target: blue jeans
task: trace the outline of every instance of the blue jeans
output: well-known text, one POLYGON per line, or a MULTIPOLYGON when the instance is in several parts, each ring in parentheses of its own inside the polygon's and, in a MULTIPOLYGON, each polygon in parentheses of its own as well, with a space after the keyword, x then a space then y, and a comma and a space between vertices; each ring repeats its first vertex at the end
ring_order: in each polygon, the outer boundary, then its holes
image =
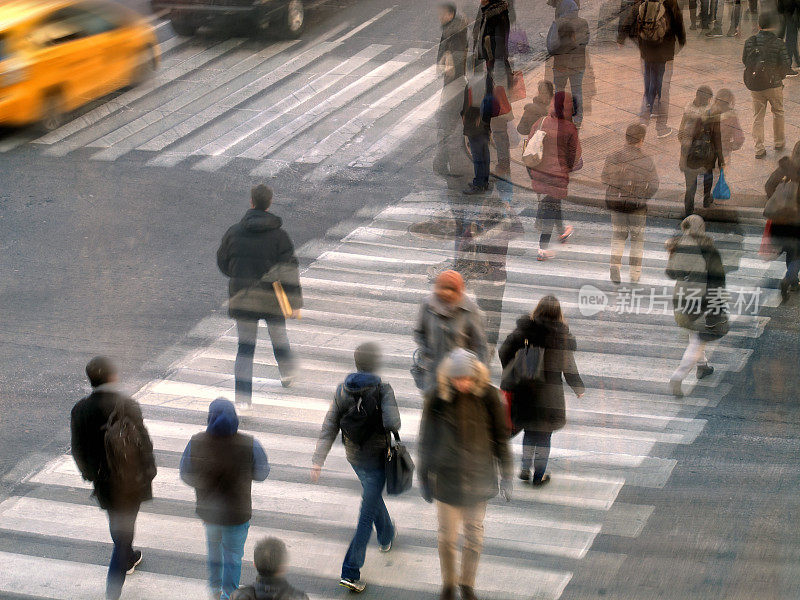
POLYGON ((244 549, 250 524, 247 522, 240 525, 225 526, 208 523, 204 523, 206 532, 207 548, 208 581, 212 592, 222 591, 222 600, 227 600, 234 590, 238 588, 240 579, 244 549))
POLYGON ((584 75, 584 71, 571 72, 559 71, 553 70, 553 83, 556 91, 565 91, 567 82, 569 80, 571 94, 575 105, 573 120, 576 126, 580 126, 582 121, 583 113, 582 83, 584 75))
POLYGON ((523 449, 522 468, 530 470, 532 463, 534 468, 533 477, 533 481, 540 481, 545 473, 549 457, 551 444, 551 432, 543 432, 525 429, 523 439, 523 449))
MULTIPOLYGON (((234 368, 235 378, 235 399, 237 403, 250 404, 252 396, 252 385, 253 363, 256 345, 258 328, 258 320, 237 319, 238 347, 234 368)), ((273 348, 273 353, 282 376, 289 374, 293 366, 293 362, 289 340, 287 335, 285 318, 281 315, 265 319, 273 348)))
POLYGON ((661 102, 662 88, 666 64, 661 62, 644 62, 644 87, 646 108, 650 114, 656 112, 656 101, 661 102))
POLYGON ((362 485, 362 498, 357 527, 343 562, 341 574, 342 578, 356 580, 360 579, 360 570, 364 564, 367 544, 369 543, 374 525, 377 535, 378 542, 382 545, 390 544, 394 536, 394 529, 382 496, 385 483, 385 471, 381 469, 366 469, 353 465, 354 470, 362 485))
POLYGON ((108 513, 110 534, 113 542, 113 549, 108 571, 106 593, 106 597, 110 600, 116 600, 120 597, 122 588, 126 577, 126 573, 130 566, 133 555, 132 543, 134 536, 135 524, 138 513, 139 507, 135 506, 125 510, 109 510, 108 513))
POLYGON ((473 161, 474 173, 473 185, 477 187, 486 187, 489 181, 490 169, 489 132, 481 135, 471 136, 468 139, 473 161))

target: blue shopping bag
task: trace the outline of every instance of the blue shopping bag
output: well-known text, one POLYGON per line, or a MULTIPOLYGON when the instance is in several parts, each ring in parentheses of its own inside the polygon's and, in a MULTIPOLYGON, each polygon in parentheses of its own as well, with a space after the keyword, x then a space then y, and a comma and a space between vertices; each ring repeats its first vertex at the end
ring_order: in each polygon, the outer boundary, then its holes
POLYGON ((729 187, 725 179, 724 170, 720 168, 720 175, 718 180, 712 192, 712 197, 717 200, 729 200, 731 197, 731 192, 729 187))

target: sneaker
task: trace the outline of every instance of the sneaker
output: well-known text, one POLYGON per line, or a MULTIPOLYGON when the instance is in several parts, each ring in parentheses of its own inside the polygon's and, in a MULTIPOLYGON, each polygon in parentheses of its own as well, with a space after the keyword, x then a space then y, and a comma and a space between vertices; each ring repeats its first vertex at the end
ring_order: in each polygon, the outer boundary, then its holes
POLYGON ((566 243, 568 239, 572 236, 574 232, 574 228, 569 225, 565 227, 565 232, 560 235, 559 240, 562 244, 566 243))
POLYGON ((670 380, 670 390, 673 396, 680 398, 684 397, 682 389, 682 382, 679 380, 670 380))
POLYGON ((465 189, 461 192, 465 195, 476 195, 483 194, 486 190, 486 188, 472 184, 471 184, 465 189))
POLYGON ((703 198, 703 208, 707 208, 711 207, 714 203, 714 201, 713 197, 703 198))
POLYGON ((235 405, 235 409, 238 414, 241 414, 250 412, 252 408, 252 403, 237 402, 235 405))
POLYGON ((135 550, 130 562, 128 570, 126 572, 127 575, 130 575, 134 573, 136 568, 142 561, 143 556, 141 550, 135 550))
POLYGON ((617 284, 621 284, 621 275, 619 267, 610 267, 610 278, 613 283, 617 284))
POLYGON ((707 365, 698 365, 696 372, 697 379, 700 380, 714 373, 714 369, 712 366, 705 364, 707 365))
POLYGON ((383 553, 387 553, 391 551, 393 547, 393 544, 397 536, 397 528, 395 523, 392 519, 391 523, 393 528, 393 534, 392 538, 387 545, 379 545, 379 551, 383 553))
POLYGON ((709 31, 705 34, 705 36, 711 38, 722 37, 723 35, 721 29, 716 29, 716 28, 709 31))
POLYGON ((347 578, 341 578, 339 584, 341 586, 346 588, 350 591, 354 593, 362 593, 366 588, 366 583, 361 580, 355 580, 347 578))
POLYGON ((477 600, 474 590, 471 586, 460 585, 461 595, 461 600, 477 600))
POLYGON ((522 469, 517 477, 521 480, 527 482, 529 481, 531 477, 531 473, 530 469, 522 469))
POLYGON ((295 377, 294 373, 286 375, 281 375, 280 378, 281 383, 282 387, 287 388, 291 387, 294 381, 295 377))
POLYGON ((795 69, 790 69, 788 73, 787 72, 786 77, 796 77, 800 74, 799 72, 794 70, 795 69))
POLYGON ((670 136, 674 133, 674 129, 670 127, 667 127, 667 128, 659 132, 657 132, 657 138, 659 139, 663 139, 670 136))
POLYGON ((758 159, 764 159, 766 156, 766 150, 762 151, 755 154, 755 158, 758 159))
POLYGON ((732 28, 734 27, 730 28, 726 35, 728 37, 738 37, 740 34, 740 29, 738 28, 732 28))
POLYGON ((550 482, 551 478, 549 474, 545 473, 542 477, 541 479, 537 480, 535 479, 531 480, 531 485, 535 487, 543 486, 550 482))
POLYGON ((537 261, 545 261, 554 258, 555 254, 553 251, 539 249, 537 256, 537 261))

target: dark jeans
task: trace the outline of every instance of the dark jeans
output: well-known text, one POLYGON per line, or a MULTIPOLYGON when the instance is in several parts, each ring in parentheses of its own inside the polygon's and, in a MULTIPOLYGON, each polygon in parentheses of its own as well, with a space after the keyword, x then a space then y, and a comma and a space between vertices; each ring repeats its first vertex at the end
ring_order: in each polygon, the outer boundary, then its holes
POLYGON ((490 169, 489 133, 472 136, 468 138, 473 161, 474 173, 473 185, 477 187, 484 187, 488 186, 490 169))
POLYGON ((785 259, 787 270, 785 278, 789 283, 793 285, 798 283, 798 275, 800 272, 800 241, 795 239, 784 245, 785 259))
MULTIPOLYGON (((252 386, 253 364, 257 338, 258 320, 242 319, 237 319, 238 347, 234 370, 235 376, 235 399, 237 403, 250 404, 252 397, 252 386)), ((280 315, 265 319, 272 344, 274 356, 278 365, 281 376, 289 375, 294 365, 284 317, 280 315)))
POLYGON ((540 201, 537 214, 537 222, 541 232, 539 245, 541 250, 548 249, 554 226, 561 234, 565 230, 562 219, 561 200, 545 194, 540 201))
POLYGON ((523 439, 523 449, 522 468, 529 470, 533 463, 533 481, 540 481, 545 473, 549 457, 551 444, 552 432, 544 432, 525 429, 523 439))
POLYGON ((704 171, 696 169, 684 169, 686 183, 685 202, 685 217, 694 213, 694 209, 695 197, 698 185, 698 176, 702 173, 703 179, 703 186, 704 202, 711 200, 713 181, 713 171, 704 171))
POLYGON ((374 525, 377 535, 378 542, 382 545, 390 544, 394 536, 394 529, 382 496, 385 483, 385 472, 383 468, 373 470, 352 466, 362 485, 362 498, 357 527, 343 562, 341 574, 342 578, 357 580, 360 578, 360 570, 364 564, 367 544, 369 543, 374 525))
POLYGON ((705 29, 709 28, 712 20, 710 8, 710 0, 700 0, 700 15, 701 27, 705 29))
POLYGON ((134 552, 132 546, 135 528, 135 523, 138 515, 139 505, 121 510, 109 510, 108 514, 110 534, 113 542, 113 549, 109 565, 107 580, 106 597, 110 600, 116 600, 120 597, 127 571, 130 567, 134 552))
POLYGON ((646 107, 651 114, 656 112, 656 100, 660 103, 665 69, 665 63, 657 62, 644 62, 644 90, 646 107))
POLYGON ((709 21, 714 21, 714 30, 719 30, 721 29, 724 16, 724 8, 725 0, 710 0, 709 13, 709 21))
POLYGON ((581 125, 583 116, 583 94, 582 87, 583 83, 584 71, 573 71, 569 72, 557 70, 553 70, 553 83, 556 91, 565 91, 567 82, 569 81, 571 94, 573 98, 575 113, 573 117, 573 121, 578 128, 581 125))
POLYGON ((731 18, 730 25, 732 29, 738 29, 740 25, 741 21, 742 8, 741 7, 741 0, 734 0, 734 4, 733 11, 731 14, 731 18))
POLYGON ((785 43, 789 57, 795 67, 800 65, 800 53, 798 50, 798 14, 794 14, 785 17, 785 43))

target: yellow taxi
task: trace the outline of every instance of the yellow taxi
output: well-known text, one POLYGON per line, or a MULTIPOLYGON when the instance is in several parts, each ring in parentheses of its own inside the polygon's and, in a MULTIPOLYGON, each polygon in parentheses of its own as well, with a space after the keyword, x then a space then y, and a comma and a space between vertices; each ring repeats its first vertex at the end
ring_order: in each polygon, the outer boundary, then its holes
POLYGON ((104 0, 0 0, 0 125, 22 125, 39 122, 45 131, 60 127, 66 114, 87 103, 126 86, 133 85, 147 78, 157 66, 159 58, 158 44, 154 31, 147 21, 136 13, 118 4, 104 0))

